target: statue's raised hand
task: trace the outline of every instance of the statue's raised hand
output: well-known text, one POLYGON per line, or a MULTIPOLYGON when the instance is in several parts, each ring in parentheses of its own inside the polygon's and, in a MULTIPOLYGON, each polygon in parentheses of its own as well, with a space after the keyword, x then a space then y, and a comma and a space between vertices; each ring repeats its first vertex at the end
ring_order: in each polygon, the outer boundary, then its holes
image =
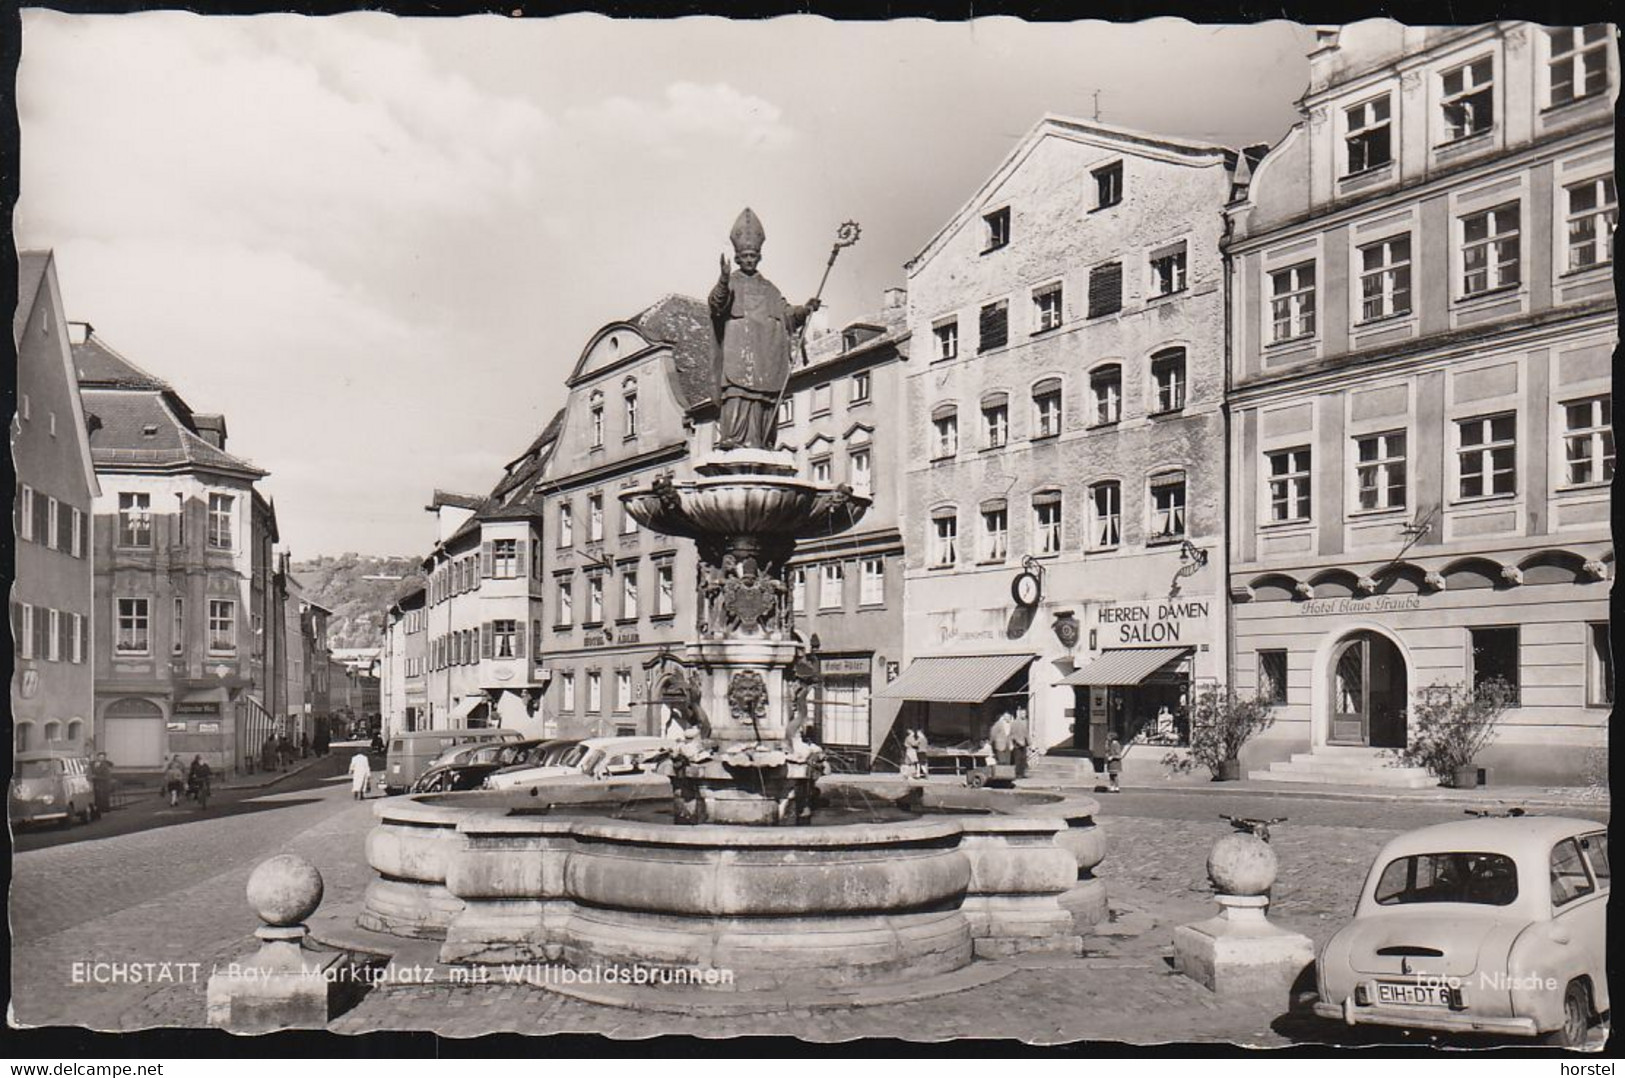
POLYGON ((730 276, 730 266, 726 253, 719 256, 719 277, 721 281, 727 281, 730 276))

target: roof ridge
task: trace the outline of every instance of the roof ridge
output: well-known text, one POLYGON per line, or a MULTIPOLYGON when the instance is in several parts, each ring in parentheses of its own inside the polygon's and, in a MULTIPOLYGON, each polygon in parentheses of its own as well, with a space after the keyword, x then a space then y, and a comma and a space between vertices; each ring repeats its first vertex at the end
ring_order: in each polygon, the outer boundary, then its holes
MULTIPOLYGON (((136 373, 149 379, 165 390, 175 391, 173 385, 161 377, 154 374, 131 359, 116 347, 98 335, 93 334, 78 344, 72 345, 74 349, 87 348, 93 345, 109 354, 114 358, 130 367, 136 373)), ((75 363, 76 372, 79 366, 75 363)))

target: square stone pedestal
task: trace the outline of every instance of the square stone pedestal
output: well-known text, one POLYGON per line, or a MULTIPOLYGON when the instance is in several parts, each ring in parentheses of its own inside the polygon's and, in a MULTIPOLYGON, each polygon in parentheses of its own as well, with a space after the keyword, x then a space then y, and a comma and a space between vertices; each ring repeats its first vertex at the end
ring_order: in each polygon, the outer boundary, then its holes
POLYGON ((1314 944, 1308 937, 1275 926, 1266 919, 1268 897, 1218 895, 1221 913, 1207 920, 1177 927, 1174 932, 1175 968, 1221 997, 1255 997, 1288 1006, 1292 987, 1306 967, 1314 965, 1314 944))
POLYGON ((256 931, 263 947, 250 958, 218 968, 209 979, 206 992, 207 1024, 240 1033, 259 1033, 287 1029, 323 1028, 364 994, 367 969, 357 964, 349 954, 311 947, 305 941, 306 930, 303 925, 287 928, 266 926, 256 931))

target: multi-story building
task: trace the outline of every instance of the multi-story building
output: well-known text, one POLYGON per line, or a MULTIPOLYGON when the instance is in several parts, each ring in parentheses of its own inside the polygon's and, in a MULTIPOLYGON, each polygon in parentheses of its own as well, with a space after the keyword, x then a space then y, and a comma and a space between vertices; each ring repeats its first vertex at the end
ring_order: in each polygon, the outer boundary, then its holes
POLYGON ((331 692, 330 649, 328 627, 332 612, 309 598, 301 597, 299 601, 300 635, 303 653, 304 687, 303 693, 306 711, 313 731, 312 738, 325 734, 329 741, 346 735, 333 720, 331 692))
MULTIPOLYGON (((255 687, 249 694, 252 704, 247 708, 246 725, 264 724, 269 732, 289 736, 297 743, 300 730, 298 725, 288 722, 285 716, 288 672, 286 654, 278 645, 277 629, 284 621, 283 592, 277 585, 277 563, 275 546, 280 541, 274 503, 255 490, 251 497, 253 521, 250 533, 252 537, 249 621, 250 675, 255 687)), ((244 728, 245 744, 263 743, 264 731, 254 741, 252 731, 244 728)), ((225 423, 220 424, 223 437, 225 423)))
POLYGON ((1278 701, 1279 721, 1246 757, 1275 775, 1325 776, 1329 757, 1341 758, 1343 778, 1382 779, 1382 753, 1407 745, 1410 700, 1426 685, 1505 679, 1519 696, 1497 739, 1477 760, 1501 781, 1572 781, 1604 746, 1613 697, 1607 602, 1614 557, 1609 529, 1612 470, 1611 357, 1618 338, 1611 244, 1617 215, 1613 128, 1619 65, 1612 27, 1543 27, 1511 21, 1471 28, 1413 28, 1376 20, 1319 34, 1300 123, 1265 157, 1230 215, 1233 646, 1237 686, 1264 689, 1278 701))
POLYGON ((93 575, 90 524, 93 502, 100 490, 92 462, 85 415, 52 253, 30 250, 19 255, 19 296, 14 318, 14 344, 17 350, 17 411, 12 422, 12 455, 18 490, 14 504, 15 571, 10 600, 14 661, 10 701, 16 751, 55 746, 107 748, 93 731, 94 705, 93 575))
POLYGON ((846 484, 876 500, 858 526, 837 536, 801 541, 789 566, 796 630, 804 642, 819 644, 808 656, 814 686, 807 699, 813 738, 826 747, 835 767, 865 772, 879 760, 896 765, 897 753, 886 750, 900 702, 873 698, 901 668, 903 657, 903 534, 901 529, 904 402, 903 378, 907 328, 905 292, 892 288, 879 315, 809 340, 806 364, 793 368, 780 409, 778 435, 782 447, 794 450, 805 476, 823 484, 846 484))
POLYGON ((275 713, 296 741, 302 736, 314 741, 316 733, 315 723, 306 696, 307 672, 305 663, 308 647, 304 637, 304 620, 301 616, 304 589, 291 570, 291 556, 285 551, 278 554, 278 568, 275 579, 281 610, 277 642, 284 659, 284 688, 279 711, 275 713))
POLYGON ((906 535, 905 650, 910 666, 877 696, 907 702, 899 722, 943 741, 981 737, 1000 711, 1028 710, 1035 751, 1099 749, 1108 729, 1173 744, 1183 738, 1193 682, 1224 679, 1224 287, 1219 242, 1237 156, 1222 148, 1051 116, 1040 122, 907 268, 910 342, 901 482, 906 535))
POLYGON ((704 304, 673 294, 628 320, 607 325, 590 338, 567 381, 568 392, 554 447, 538 480, 545 532, 540 552, 545 593, 540 642, 549 679, 544 706, 548 732, 566 736, 660 733, 666 714, 658 689, 665 654, 679 654, 694 631, 697 559, 692 542, 643 531, 617 497, 622 490, 648 486, 659 474, 687 475, 696 430, 689 414, 710 402, 714 333, 704 304))
POLYGON ((422 576, 412 575, 397 589, 396 597, 385 612, 381 656, 380 699, 383 733, 386 739, 396 732, 410 731, 420 728, 419 716, 425 709, 426 698, 423 678, 425 585, 422 576))
POLYGON ((85 339, 72 347, 85 409, 92 416, 90 446, 102 493, 96 498, 93 535, 96 584, 95 645, 98 746, 122 767, 155 768, 169 755, 201 756, 217 769, 234 769, 255 752, 271 719, 260 702, 266 686, 256 680, 253 627, 255 552, 263 552, 266 515, 254 511, 254 484, 268 473, 227 452, 224 417, 196 414, 173 388, 118 353, 87 328, 85 339))

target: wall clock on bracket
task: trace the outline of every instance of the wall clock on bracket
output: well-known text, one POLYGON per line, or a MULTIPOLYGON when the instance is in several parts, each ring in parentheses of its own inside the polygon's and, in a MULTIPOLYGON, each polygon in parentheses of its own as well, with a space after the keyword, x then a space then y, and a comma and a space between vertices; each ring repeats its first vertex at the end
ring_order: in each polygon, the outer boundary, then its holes
POLYGON ((1011 591, 1014 601, 1021 606, 1028 607, 1036 606, 1042 598, 1042 585, 1038 575, 1030 571, 1024 570, 1016 575, 1013 581, 1011 591))

